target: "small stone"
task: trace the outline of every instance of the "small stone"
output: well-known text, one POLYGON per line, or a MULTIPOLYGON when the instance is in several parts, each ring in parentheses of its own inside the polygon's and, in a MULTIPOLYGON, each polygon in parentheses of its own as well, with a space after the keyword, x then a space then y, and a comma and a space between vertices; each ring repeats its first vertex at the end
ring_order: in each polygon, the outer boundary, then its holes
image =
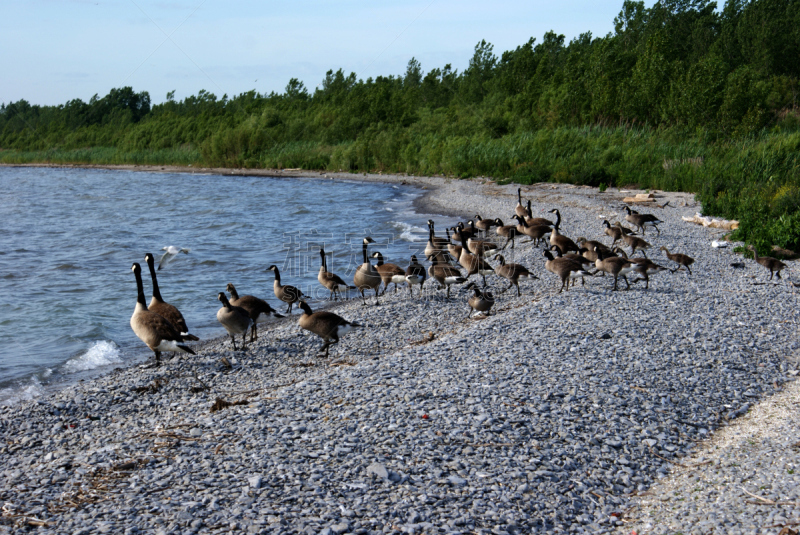
POLYGON ((385 466, 379 463, 373 463, 367 467, 367 476, 374 475, 379 478, 384 479, 389 479, 389 474, 385 466))
POLYGON ((202 436, 202 431, 198 428, 192 428, 190 431, 190 436, 194 437, 198 437, 202 436))
POLYGON ((336 524, 330 527, 330 530, 334 533, 338 535, 346 532, 349 531, 350 527, 349 523, 345 522, 341 522, 343 523, 336 524))
POLYGON ((249 477, 248 476, 248 481, 251 488, 256 489, 257 489, 261 488, 262 480, 261 476, 257 475, 249 477))
POLYGON ((463 486, 467 483, 466 479, 456 476, 451 476, 448 478, 448 482, 453 486, 463 486))

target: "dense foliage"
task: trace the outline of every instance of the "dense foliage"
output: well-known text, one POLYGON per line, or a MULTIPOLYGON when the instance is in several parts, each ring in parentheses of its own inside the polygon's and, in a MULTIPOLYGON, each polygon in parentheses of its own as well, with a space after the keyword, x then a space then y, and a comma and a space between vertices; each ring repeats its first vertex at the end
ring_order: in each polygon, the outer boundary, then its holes
POLYGON ((485 40, 477 45, 467 68, 459 73, 448 65, 425 72, 414 58, 403 75, 361 80, 340 70, 330 71, 313 94, 293 78, 283 94, 250 92, 221 99, 206 91, 177 102, 170 93, 163 104, 151 105, 149 94, 124 87, 87 103, 75 99, 62 106, 34 106, 23 100, 0 107, 0 161, 17 162, 46 160, 103 163, 168 163, 219 166, 397 171, 460 176, 489 175, 521 182, 555 181, 600 185, 637 184, 644 187, 698 192, 706 212, 743 221, 739 235, 765 251, 773 244, 797 250, 800 245, 800 113, 797 100, 800 77, 800 0, 727 0, 723 8, 705 0, 661 0, 649 9, 641 2, 626 0, 616 20, 614 33, 598 38, 586 33, 566 44, 564 36, 551 32, 498 56, 485 40))

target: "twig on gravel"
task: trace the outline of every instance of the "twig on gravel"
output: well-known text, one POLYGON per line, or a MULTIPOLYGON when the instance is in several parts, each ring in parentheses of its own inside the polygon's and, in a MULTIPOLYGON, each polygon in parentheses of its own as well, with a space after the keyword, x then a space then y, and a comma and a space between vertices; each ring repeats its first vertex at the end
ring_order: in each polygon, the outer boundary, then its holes
MULTIPOLYGON (((754 498, 755 498, 764 504, 769 505, 775 505, 775 503, 777 503, 772 500, 758 496, 748 491, 743 487, 742 488, 742 489, 745 493, 754 498)), ((748 501, 748 503, 760 503, 758 502, 754 502, 748 501)))
POLYGON ((655 452, 654 448, 650 447, 649 449, 651 453, 652 454, 658 458, 665 461, 683 468, 689 468, 688 466, 683 464, 666 458, 660 455, 655 452))

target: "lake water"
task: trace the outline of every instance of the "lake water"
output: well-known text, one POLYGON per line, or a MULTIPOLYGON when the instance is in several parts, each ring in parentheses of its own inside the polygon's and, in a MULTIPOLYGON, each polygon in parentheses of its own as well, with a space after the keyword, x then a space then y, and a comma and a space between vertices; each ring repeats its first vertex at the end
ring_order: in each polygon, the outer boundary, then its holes
POLYGON ((136 284, 130 265, 136 261, 143 265, 146 297, 149 303, 151 285, 143 255, 150 251, 159 259, 166 245, 191 248, 157 273, 163 298, 181 310, 192 333, 205 339, 226 334, 214 317, 220 305, 216 296, 231 281, 240 293, 263 297, 282 312, 272 290, 274 275, 265 268, 275 263, 281 270, 282 282, 300 287, 307 294, 324 301, 329 293, 317 283, 320 243, 331 253, 329 268, 350 283, 353 270, 361 263, 361 241, 367 234, 378 242, 369 251, 381 251, 388 261, 405 267, 411 254, 425 248, 427 215, 415 213, 412 204, 419 191, 408 187, 355 181, 133 172, 128 171, 2 167, 0 173, 0 403, 11 404, 36 397, 48 389, 152 356, 152 352, 135 337, 128 324, 136 301, 136 284))

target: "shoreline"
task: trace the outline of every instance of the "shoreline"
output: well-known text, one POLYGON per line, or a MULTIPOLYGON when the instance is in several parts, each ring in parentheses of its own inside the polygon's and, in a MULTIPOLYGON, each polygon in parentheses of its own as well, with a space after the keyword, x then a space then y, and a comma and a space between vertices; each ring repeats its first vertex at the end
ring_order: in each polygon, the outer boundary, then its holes
MULTIPOLYGON (((608 276, 557 295, 553 276, 543 270, 541 251, 519 242, 513 260, 535 267, 540 280, 522 284, 522 297, 500 293, 493 317, 466 321, 465 292, 454 292, 454 298, 409 299, 404 291, 382 297, 382 307, 362 307, 358 300, 332 304, 338 314, 367 326, 343 339, 327 361, 312 356, 320 341, 300 331, 293 318, 267 324, 251 352, 233 355, 225 338, 204 342, 196 359, 175 358, 156 370, 130 366, 10 409, 0 408, 0 446, 2 496, 20 517, 4 516, 0 533, 32 518, 53 523, 39 532, 102 533, 132 524, 147 532, 308 531, 347 533, 427 532, 442 527, 446 532, 631 531, 623 515, 635 496, 672 480, 671 469, 704 451, 704 436, 722 437, 734 427, 723 424, 773 399, 771 394, 796 376, 794 364, 771 346, 786 347, 792 337, 776 319, 723 332, 705 311, 710 305, 720 320, 749 315, 747 305, 782 298, 770 314, 798 322, 797 296, 776 285, 752 285, 765 277, 753 267, 738 279, 725 270, 732 252, 691 244, 717 236, 714 231, 679 222, 696 208, 688 194, 662 194, 671 200, 661 237, 646 235, 655 244, 678 244, 698 250, 695 278, 680 273, 654 276, 649 291, 610 292, 608 276), (103 501, 84 500, 100 479, 111 480, 103 501), (209 413, 216 397, 247 404, 209 413), (702 276, 714 276, 720 289, 704 287, 702 276), (234 362, 230 371, 219 363, 222 355, 234 362), (212 390, 199 392, 197 377, 212 390), (132 462, 131 470, 114 468, 132 462)), ((419 206, 470 217, 477 212, 501 217, 514 209, 517 185, 498 186, 491 181, 340 173, 334 179, 403 182, 426 189, 419 206)), ((533 195, 536 213, 560 206, 568 233, 591 232, 590 239, 600 239, 599 217, 611 213, 624 194, 565 185, 521 186, 525 197, 533 195)), ((325 174, 303 173, 300 178, 325 178, 325 174)), ((651 524, 642 533, 663 532, 651 524)), ((665 265, 665 258, 653 252, 654 260, 665 265)))

